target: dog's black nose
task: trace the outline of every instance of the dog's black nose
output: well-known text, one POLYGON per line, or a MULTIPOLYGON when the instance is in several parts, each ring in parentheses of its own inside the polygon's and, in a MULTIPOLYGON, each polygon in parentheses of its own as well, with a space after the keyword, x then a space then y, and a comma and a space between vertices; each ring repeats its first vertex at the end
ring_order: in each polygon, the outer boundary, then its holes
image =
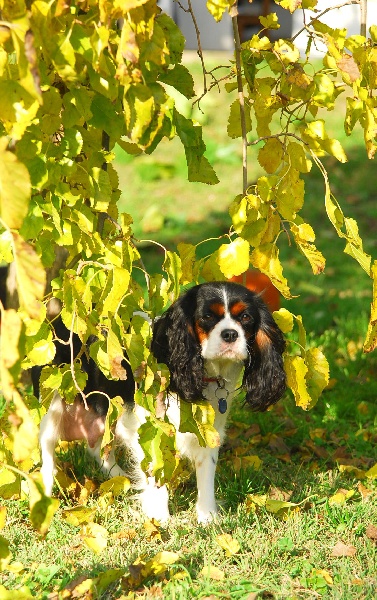
POLYGON ((238 337, 238 333, 236 330, 232 329, 225 329, 221 332, 221 336, 224 341, 228 343, 233 343, 238 337))

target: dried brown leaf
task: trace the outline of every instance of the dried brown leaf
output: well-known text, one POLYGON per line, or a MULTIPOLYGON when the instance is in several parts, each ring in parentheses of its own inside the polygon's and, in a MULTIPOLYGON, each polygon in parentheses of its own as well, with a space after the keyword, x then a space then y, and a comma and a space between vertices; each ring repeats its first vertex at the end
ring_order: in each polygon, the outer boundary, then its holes
POLYGON ((372 524, 369 524, 366 529, 366 536, 375 543, 377 543, 377 526, 372 524))
POLYGON ((357 551, 356 548, 352 545, 348 545, 343 543, 342 541, 338 541, 334 547, 333 548, 331 554, 331 556, 336 557, 354 557, 357 551))

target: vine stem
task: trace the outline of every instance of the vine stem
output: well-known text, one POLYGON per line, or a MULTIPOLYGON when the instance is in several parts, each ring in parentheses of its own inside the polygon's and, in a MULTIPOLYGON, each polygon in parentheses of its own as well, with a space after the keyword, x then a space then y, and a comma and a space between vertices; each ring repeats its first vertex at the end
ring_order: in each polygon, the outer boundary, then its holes
POLYGON ((235 45, 236 72, 239 104, 240 106, 240 114, 242 138, 242 162, 243 184, 243 192, 246 196, 248 184, 247 161, 247 147, 248 147, 246 126, 245 107, 245 102, 243 90, 241 67, 241 45, 238 26, 238 19, 237 21, 238 13, 237 4, 234 4, 231 9, 230 13, 232 21, 234 41, 235 45))

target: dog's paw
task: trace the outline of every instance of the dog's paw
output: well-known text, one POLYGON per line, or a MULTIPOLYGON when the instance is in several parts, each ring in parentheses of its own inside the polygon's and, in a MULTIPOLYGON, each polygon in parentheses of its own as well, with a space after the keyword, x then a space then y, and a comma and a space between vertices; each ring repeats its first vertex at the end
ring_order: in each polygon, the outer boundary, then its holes
POLYGON ((201 507, 198 503, 196 506, 197 517, 198 523, 203 525, 207 525, 216 520, 218 516, 218 510, 216 506, 208 507, 201 507))
POLYGON ((169 521, 170 515, 168 505, 168 491, 165 485, 160 487, 157 487, 154 481, 148 483, 148 486, 139 494, 139 498, 144 514, 150 519, 157 519, 161 524, 165 524, 169 521))

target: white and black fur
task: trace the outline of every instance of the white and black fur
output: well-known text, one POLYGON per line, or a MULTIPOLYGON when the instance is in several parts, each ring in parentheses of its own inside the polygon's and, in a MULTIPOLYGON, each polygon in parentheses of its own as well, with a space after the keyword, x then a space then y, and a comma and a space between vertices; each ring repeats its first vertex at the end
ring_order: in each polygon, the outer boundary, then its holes
MULTIPOLYGON (((170 382, 166 402, 166 414, 176 429, 176 447, 180 455, 188 457, 195 467, 198 493, 196 508, 199 523, 207 523, 217 515, 214 484, 219 448, 202 447, 194 433, 179 433, 180 413, 180 401, 208 400, 215 412, 215 427, 219 434, 220 444, 224 441, 227 419, 234 396, 239 393, 240 380, 246 393, 245 402, 254 410, 263 411, 280 399, 285 390, 286 382, 282 357, 285 346, 284 337, 266 306, 259 296, 241 285, 229 282, 210 282, 193 287, 184 293, 156 322, 153 329, 152 351, 159 363, 166 363, 170 372, 170 382), (225 404, 219 405, 220 396, 225 398, 225 404)), ((101 458, 100 451, 108 400, 101 394, 88 396, 89 411, 85 410, 82 400, 78 398, 73 405, 67 405, 56 391, 50 407, 41 424, 40 440, 42 456, 42 474, 46 492, 51 495, 55 468, 55 446, 59 439, 87 439, 91 454, 97 459, 103 471, 111 476, 125 474, 116 463, 113 450, 105 461, 101 458)), ((146 476, 140 466, 145 455, 138 441, 138 428, 146 421, 147 412, 133 401, 134 382, 129 367, 126 381, 108 381, 91 358, 81 362, 88 373, 88 382, 85 394, 92 390, 104 391, 111 397, 119 394, 125 402, 124 411, 117 423, 115 433, 116 443, 126 445, 132 457, 132 472, 126 474, 140 491, 139 496, 144 513, 165 523, 169 517, 167 486, 158 487, 153 477, 146 476)))

